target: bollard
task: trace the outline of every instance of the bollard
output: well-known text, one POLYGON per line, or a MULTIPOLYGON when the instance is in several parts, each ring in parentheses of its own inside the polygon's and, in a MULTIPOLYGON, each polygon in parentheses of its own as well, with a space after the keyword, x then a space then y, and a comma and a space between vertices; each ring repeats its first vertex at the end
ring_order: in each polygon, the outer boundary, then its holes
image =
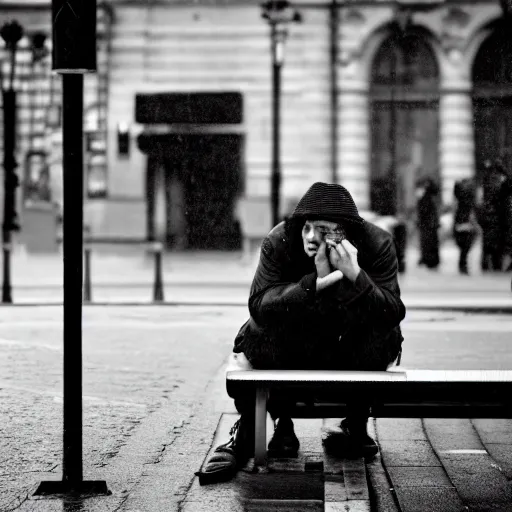
POLYGON ((86 303, 90 303, 92 300, 91 277, 91 268, 90 264, 91 252, 91 248, 89 245, 85 245, 84 254, 85 259, 84 264, 84 280, 83 301, 86 303))
MULTIPOLYGON (((9 241, 3 243, 3 272, 2 295, 2 303, 6 303, 10 304, 13 302, 12 297, 11 272, 11 259, 12 245, 9 241)), ((7 240, 6 233, 4 230, 4 240, 7 240)))
POLYGON ((155 261, 155 274, 153 290, 153 302, 160 302, 164 301, 164 289, 163 285, 162 264, 162 244, 158 242, 155 242, 152 247, 154 253, 155 261))

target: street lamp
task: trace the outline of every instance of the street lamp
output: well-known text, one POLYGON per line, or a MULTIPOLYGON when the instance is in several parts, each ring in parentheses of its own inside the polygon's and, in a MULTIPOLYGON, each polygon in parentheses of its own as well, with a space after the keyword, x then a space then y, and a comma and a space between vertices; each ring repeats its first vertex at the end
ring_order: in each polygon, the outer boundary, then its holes
POLYGON ((19 230, 16 208, 16 189, 19 185, 19 179, 15 171, 18 165, 15 158, 16 120, 16 93, 14 89, 14 84, 16 68, 16 54, 17 46, 23 35, 23 29, 16 20, 4 24, 0 30, 0 35, 4 41, 6 49, 9 54, 10 60, 8 71, 8 77, 3 77, 3 68, 0 73, 0 78, 2 89, 4 142, 4 157, 3 161, 4 171, 4 217, 2 226, 3 272, 2 303, 12 303, 12 292, 10 270, 10 264, 12 232, 19 230))
POLYGON ((272 226, 276 225, 279 221, 279 214, 281 174, 280 149, 280 111, 281 89, 281 69, 284 62, 284 48, 288 32, 288 25, 293 22, 301 22, 302 18, 299 12, 286 0, 269 0, 261 4, 262 12, 262 17, 268 21, 270 27, 272 66, 272 149, 271 194, 272 226))

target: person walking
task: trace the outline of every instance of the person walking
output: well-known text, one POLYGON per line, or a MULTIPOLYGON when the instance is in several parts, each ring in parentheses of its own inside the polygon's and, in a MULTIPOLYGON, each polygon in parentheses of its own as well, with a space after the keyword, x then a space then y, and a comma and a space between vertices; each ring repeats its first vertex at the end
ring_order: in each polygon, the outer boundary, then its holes
POLYGON ((459 256, 458 269, 461 274, 465 275, 469 274, 467 261, 468 255, 476 237, 478 228, 475 211, 476 191, 476 185, 474 179, 470 178, 464 178, 454 183, 454 196, 456 203, 454 218, 453 232, 454 240, 459 249, 459 256))
POLYGON ((512 177, 508 177, 503 183, 500 192, 501 220, 501 228, 503 235, 502 268, 504 272, 512 271, 512 177))
POLYGON ((432 178, 427 177, 418 181, 416 189, 417 205, 417 225, 419 233, 420 249, 420 259, 418 263, 419 266, 424 265, 430 269, 435 269, 440 265, 439 246, 439 239, 438 230, 440 226, 439 211, 437 203, 437 199, 439 192, 439 188, 432 178))
POLYGON ((482 230, 482 250, 481 267, 483 271, 501 271, 502 267, 503 251, 503 240, 502 207, 500 203, 502 202, 502 194, 501 189, 507 177, 505 170, 499 161, 492 162, 486 161, 484 165, 485 169, 482 184, 482 191, 483 195, 481 204, 478 213, 478 221, 482 230))

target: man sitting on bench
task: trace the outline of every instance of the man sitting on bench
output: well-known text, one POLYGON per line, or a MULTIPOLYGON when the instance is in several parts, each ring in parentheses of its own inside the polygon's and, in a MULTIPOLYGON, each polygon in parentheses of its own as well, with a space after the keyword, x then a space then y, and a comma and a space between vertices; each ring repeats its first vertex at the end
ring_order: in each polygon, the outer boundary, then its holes
MULTIPOLYGON (((397 259, 393 239, 389 233, 362 219, 350 194, 343 186, 317 182, 310 187, 298 204, 290 218, 274 227, 262 243, 259 263, 250 291, 249 303, 250 319, 241 327, 234 344, 235 357, 246 357, 253 369, 338 370, 385 371, 399 355, 403 339, 399 324, 406 314, 397 279, 397 259)), ((235 405, 241 416, 231 430, 229 443, 218 446, 202 472, 197 473, 202 484, 228 480, 254 455, 255 396, 250 395, 235 397, 235 405)), ((323 437, 324 448, 333 455, 349 457, 373 457, 378 451, 377 445, 367 433, 367 423, 370 411, 368 404, 360 403, 355 397, 347 406, 349 412, 337 431, 323 437)), ((276 426, 268 448, 269 457, 297 457, 299 445, 289 411, 294 398, 274 391, 268 398, 268 410, 276 426)))

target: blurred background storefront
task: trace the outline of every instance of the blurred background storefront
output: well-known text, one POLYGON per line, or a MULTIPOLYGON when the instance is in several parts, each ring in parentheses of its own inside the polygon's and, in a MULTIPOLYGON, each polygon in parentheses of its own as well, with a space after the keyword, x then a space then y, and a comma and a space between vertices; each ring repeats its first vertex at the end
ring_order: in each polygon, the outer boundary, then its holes
MULTIPOLYGON (((85 78, 85 137, 86 221, 97 240, 129 240, 162 239, 173 249, 240 249, 244 218, 238 205, 252 202, 270 208, 272 78, 269 29, 257 4, 244 1, 113 0, 98 4, 98 73, 85 78)), ((361 209, 411 218, 416 180, 430 175, 441 183, 443 205, 451 204, 454 180, 479 174, 484 159, 500 157, 509 169, 512 164, 512 110, 512 44, 501 20, 502 13, 498 1, 445 1, 441 0, 336 2, 294 1, 302 20, 289 28, 282 74, 281 113, 281 216, 285 214, 313 181, 339 182, 349 188, 361 209)), ((45 0, 0 1, 0 19, 17 19, 26 32, 18 50, 18 152, 22 237, 33 231, 42 210, 58 217, 61 199, 60 77, 51 74, 50 52, 36 51, 44 34, 43 47, 50 50, 50 2, 45 0)))

